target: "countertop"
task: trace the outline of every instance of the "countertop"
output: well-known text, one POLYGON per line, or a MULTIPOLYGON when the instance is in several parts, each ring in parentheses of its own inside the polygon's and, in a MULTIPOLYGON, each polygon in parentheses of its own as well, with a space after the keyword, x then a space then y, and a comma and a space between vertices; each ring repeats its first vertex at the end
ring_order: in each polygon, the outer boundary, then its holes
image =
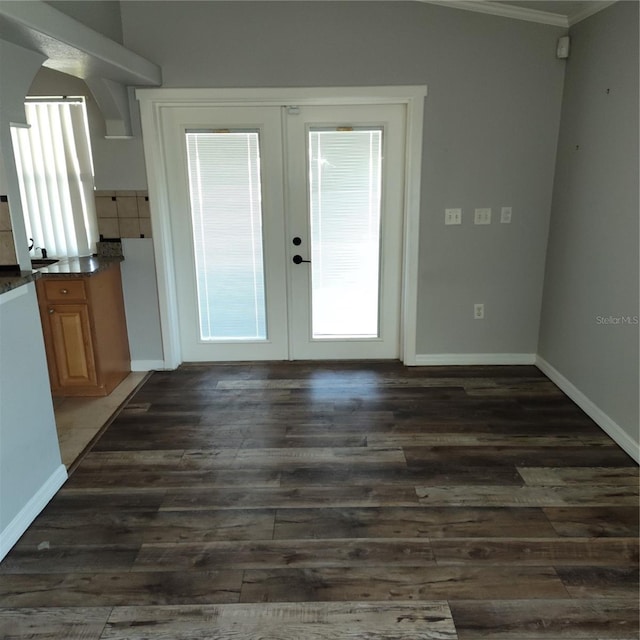
POLYGON ((27 284, 40 277, 40 274, 36 271, 20 271, 17 267, 15 271, 6 271, 0 272, 0 295, 27 284))
POLYGON ((58 262, 49 266, 38 269, 38 271, 42 277, 55 277, 62 278, 90 276, 106 270, 123 261, 123 256, 112 257, 94 256, 86 256, 88 257, 68 258, 62 259, 58 262))
POLYGON ((55 278, 70 278, 91 276, 110 268, 115 264, 122 262, 124 258, 120 256, 116 257, 89 256, 74 258, 63 258, 53 265, 30 271, 20 271, 18 266, 15 270, 0 271, 0 295, 34 281, 40 277, 55 278))

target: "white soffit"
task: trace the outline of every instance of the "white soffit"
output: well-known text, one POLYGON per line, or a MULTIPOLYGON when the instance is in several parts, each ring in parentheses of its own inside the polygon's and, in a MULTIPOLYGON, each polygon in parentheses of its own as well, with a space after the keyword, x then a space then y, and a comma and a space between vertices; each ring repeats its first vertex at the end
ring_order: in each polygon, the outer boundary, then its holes
MULTIPOLYGON (((618 0, 600 0, 576 1, 572 3, 576 9, 569 12, 564 11, 560 12, 531 8, 537 3, 533 2, 526 3, 530 6, 521 6, 525 3, 517 2, 513 3, 494 0, 419 0, 419 1, 443 6, 532 22, 567 28, 586 18, 615 3, 618 0)), ((549 8, 554 2, 540 2, 541 7, 549 8)))

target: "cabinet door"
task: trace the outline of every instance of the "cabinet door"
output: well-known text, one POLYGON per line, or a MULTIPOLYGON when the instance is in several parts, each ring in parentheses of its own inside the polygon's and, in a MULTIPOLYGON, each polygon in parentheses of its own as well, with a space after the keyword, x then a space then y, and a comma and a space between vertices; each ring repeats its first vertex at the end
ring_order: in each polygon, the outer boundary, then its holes
POLYGON ((84 385, 96 385, 97 381, 94 356, 92 347, 91 334, 88 306, 84 304, 56 304, 48 306, 48 316, 52 339, 53 353, 57 370, 58 384, 62 387, 70 387, 84 385))

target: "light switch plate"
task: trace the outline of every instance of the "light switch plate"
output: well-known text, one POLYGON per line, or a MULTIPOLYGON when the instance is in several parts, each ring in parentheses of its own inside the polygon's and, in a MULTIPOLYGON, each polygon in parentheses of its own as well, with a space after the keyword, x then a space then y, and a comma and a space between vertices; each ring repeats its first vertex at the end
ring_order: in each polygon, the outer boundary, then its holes
POLYGON ((458 225, 462 224, 462 210, 459 208, 452 208, 450 209, 445 209, 445 225, 458 225))
POLYGON ((491 208, 475 208, 474 224, 479 225, 486 225, 491 224, 491 208))
POLYGON ((500 222, 504 224, 508 224, 511 223, 512 213, 512 207, 502 207, 501 210, 501 215, 500 222))

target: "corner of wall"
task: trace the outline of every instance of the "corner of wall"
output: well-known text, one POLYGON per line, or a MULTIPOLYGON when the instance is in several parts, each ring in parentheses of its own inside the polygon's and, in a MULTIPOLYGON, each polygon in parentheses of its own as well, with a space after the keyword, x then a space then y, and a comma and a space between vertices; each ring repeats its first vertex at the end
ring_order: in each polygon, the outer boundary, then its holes
POLYGON ((24 506, 20 511, 0 534, 0 562, 4 558, 31 524, 66 481, 68 476, 66 468, 62 463, 51 475, 37 492, 24 506))
POLYGON ((640 464, 640 442, 636 442, 628 433, 563 375, 543 358, 538 356, 535 363, 537 367, 571 399, 631 457, 640 464))

